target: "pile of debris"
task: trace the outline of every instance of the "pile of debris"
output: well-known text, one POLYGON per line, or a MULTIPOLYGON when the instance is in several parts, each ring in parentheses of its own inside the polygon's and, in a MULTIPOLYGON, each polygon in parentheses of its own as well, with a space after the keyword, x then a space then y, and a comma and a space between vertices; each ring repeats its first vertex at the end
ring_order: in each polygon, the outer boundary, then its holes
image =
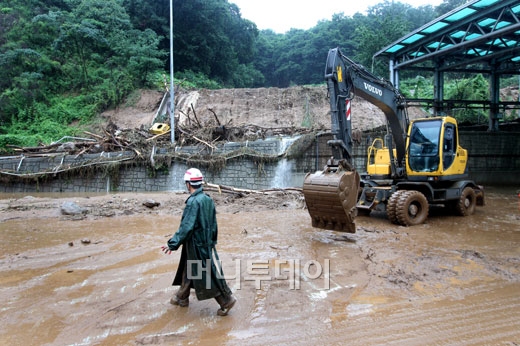
MULTIPOLYGON (((138 129, 122 129, 113 123, 109 123, 101 135, 86 131, 87 138, 66 136, 51 144, 32 147, 23 147, 12 145, 7 145, 14 153, 30 157, 46 156, 57 154, 65 154, 79 156, 83 154, 93 154, 105 152, 132 151, 139 156, 146 155, 153 150, 154 146, 167 147, 171 146, 171 131, 168 125, 164 127, 166 131, 158 133, 142 127, 138 129)), ((250 125, 235 127, 227 125, 203 126, 195 121, 189 128, 176 127, 175 136, 175 145, 179 147, 186 146, 195 146, 202 145, 207 148, 216 149, 217 145, 224 142, 251 141, 277 136, 293 136, 312 133, 313 129, 288 127, 268 128, 255 125, 250 125)))
POLYGON ((212 171, 218 171, 225 167, 228 161, 243 157, 253 158, 257 163, 273 162, 284 157, 296 157, 315 141, 316 134, 312 129, 287 127, 269 128, 253 125, 237 127, 219 124, 201 123, 195 121, 183 126, 177 125, 175 133, 175 146, 171 142, 171 130, 167 124, 161 124, 147 128, 143 126, 137 129, 122 129, 111 122, 97 134, 84 130, 85 137, 65 137, 54 143, 32 147, 9 146, 17 156, 3 157, 14 162, 9 168, 4 168, 0 173, 1 177, 11 179, 37 179, 58 174, 90 174, 95 171, 117 171, 119 165, 140 163, 150 167, 150 173, 169 168, 174 161, 182 161, 189 165, 196 165, 212 171), (299 136, 295 142, 282 153, 268 154, 257 151, 247 146, 247 142, 277 136, 299 136), (44 168, 38 165, 26 164, 28 158, 46 158, 50 164, 44 168), (232 146, 233 150, 225 149, 227 142, 245 142, 245 146, 232 146), (181 147, 197 147, 185 150, 181 147))
POLYGON ((76 155, 78 157, 84 154, 93 154, 105 152, 133 151, 140 155, 139 145, 153 138, 147 131, 137 130, 129 130, 123 131, 117 128, 116 124, 110 123, 103 132, 103 136, 87 131, 83 132, 91 138, 74 137, 70 136, 63 137, 59 140, 48 145, 41 145, 33 147, 23 147, 12 145, 7 145, 14 153, 29 157, 48 156, 58 154, 76 155))

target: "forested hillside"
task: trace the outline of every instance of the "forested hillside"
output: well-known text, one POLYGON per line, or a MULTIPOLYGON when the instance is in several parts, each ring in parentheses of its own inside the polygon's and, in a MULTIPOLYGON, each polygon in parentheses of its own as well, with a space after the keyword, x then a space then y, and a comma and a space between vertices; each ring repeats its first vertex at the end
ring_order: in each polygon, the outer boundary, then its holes
MULTIPOLYGON (((170 1, 162 0, 3 0, 0 9, 0 149, 8 145, 35 145, 56 140, 66 135, 75 135, 103 110, 119 106, 129 94, 140 88, 163 89, 169 85, 169 27, 170 1)), ((367 14, 337 13, 308 30, 292 30, 284 34, 277 34, 269 30, 259 31, 254 23, 241 17, 240 8, 226 0, 173 0, 174 28, 174 60, 176 84, 183 87, 211 88, 278 87, 322 83, 324 61, 328 49, 337 46, 357 61, 373 68, 376 74, 384 75, 387 67, 370 64, 373 53, 404 34, 461 4, 465 0, 445 0, 439 7, 425 6, 417 8, 395 1, 385 1, 370 8, 367 14)))

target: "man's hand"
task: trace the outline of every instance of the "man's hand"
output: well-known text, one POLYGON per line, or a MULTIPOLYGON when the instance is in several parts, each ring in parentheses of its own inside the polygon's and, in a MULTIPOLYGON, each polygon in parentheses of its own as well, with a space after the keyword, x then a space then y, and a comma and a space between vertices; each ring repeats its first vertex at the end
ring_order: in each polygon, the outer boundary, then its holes
POLYGON ((170 253, 171 255, 172 250, 170 250, 168 246, 162 246, 161 249, 161 251, 165 252, 164 253, 169 255, 170 253))

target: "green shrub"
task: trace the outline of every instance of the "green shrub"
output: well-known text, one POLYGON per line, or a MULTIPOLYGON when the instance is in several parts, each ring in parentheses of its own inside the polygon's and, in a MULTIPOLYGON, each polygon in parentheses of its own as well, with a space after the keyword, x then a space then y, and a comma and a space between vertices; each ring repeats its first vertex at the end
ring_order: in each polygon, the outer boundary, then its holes
POLYGON ((218 89, 223 87, 219 83, 213 80, 209 79, 209 77, 202 73, 196 73, 190 70, 184 71, 175 73, 175 79, 176 83, 187 89, 196 89, 200 88, 211 89, 218 89))

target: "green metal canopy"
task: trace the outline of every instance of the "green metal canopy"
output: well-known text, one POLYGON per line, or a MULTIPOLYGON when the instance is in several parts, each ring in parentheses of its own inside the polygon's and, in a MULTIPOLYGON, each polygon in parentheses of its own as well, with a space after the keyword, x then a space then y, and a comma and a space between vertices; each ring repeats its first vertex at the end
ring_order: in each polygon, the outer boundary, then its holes
POLYGON ((425 61, 434 62, 441 70, 446 71, 470 66, 483 69, 483 71, 490 71, 489 65, 500 65, 501 72, 517 73, 520 67, 520 0, 474 0, 440 17, 405 36, 376 53, 373 57, 385 56, 393 60, 393 69, 402 69, 413 66, 425 61))
POLYGON ((489 130, 498 130, 498 122, 501 117, 500 110, 513 109, 520 109, 520 102, 513 101, 500 101, 500 75, 520 75, 520 0, 473 0, 430 22, 387 46, 375 54, 373 58, 385 58, 389 60, 391 82, 398 87, 400 70, 413 70, 432 71, 434 75, 434 100, 414 100, 431 104, 436 114, 442 114, 449 110, 453 100, 443 100, 444 72, 484 73, 489 75, 491 88, 489 100, 455 100, 459 104, 464 104, 468 107, 473 107, 477 104, 490 111, 489 130))

